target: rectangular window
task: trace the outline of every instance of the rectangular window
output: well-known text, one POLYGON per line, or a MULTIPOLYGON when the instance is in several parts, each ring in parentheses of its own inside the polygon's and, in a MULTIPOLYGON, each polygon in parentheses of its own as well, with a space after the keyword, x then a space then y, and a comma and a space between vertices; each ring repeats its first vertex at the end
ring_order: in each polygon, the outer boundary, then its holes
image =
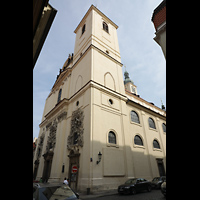
POLYGON ((62 90, 61 88, 59 91, 57 103, 61 100, 61 96, 62 90))
POLYGON ((85 23, 82 29, 82 35, 85 31, 85 28, 86 26, 85 23))

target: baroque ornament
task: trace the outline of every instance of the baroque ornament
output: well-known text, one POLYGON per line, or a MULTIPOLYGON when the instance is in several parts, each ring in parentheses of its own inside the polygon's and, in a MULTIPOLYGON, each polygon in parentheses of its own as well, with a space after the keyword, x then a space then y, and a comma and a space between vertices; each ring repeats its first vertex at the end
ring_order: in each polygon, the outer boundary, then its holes
POLYGON ((56 137, 57 123, 56 118, 53 123, 49 128, 50 131, 47 142, 46 151, 47 152, 52 149, 53 151, 56 143, 56 137))
POLYGON ((57 116, 58 122, 60 122, 65 119, 66 119, 67 115, 67 112, 65 112, 61 113, 58 117, 57 116))
POLYGON ((37 155, 37 159, 39 159, 40 158, 43 147, 44 136, 45 136, 43 132, 40 137, 37 150, 37 154, 35 155, 37 155))
POLYGON ((84 130, 83 125, 84 114, 81 108, 78 108, 77 110, 72 113, 71 123, 71 127, 70 134, 68 137, 67 142, 67 146, 68 150, 75 150, 73 149, 79 146, 83 147, 83 134, 84 130))

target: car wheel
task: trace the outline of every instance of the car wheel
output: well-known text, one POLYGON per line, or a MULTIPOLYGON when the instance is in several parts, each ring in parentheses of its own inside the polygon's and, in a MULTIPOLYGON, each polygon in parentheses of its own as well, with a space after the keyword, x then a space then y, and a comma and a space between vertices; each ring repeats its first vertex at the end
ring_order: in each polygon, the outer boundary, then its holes
POLYGON ((149 193, 152 189, 150 185, 147 186, 147 190, 149 193))
POLYGON ((136 192, 135 188, 131 188, 130 191, 131 194, 136 194, 136 192))

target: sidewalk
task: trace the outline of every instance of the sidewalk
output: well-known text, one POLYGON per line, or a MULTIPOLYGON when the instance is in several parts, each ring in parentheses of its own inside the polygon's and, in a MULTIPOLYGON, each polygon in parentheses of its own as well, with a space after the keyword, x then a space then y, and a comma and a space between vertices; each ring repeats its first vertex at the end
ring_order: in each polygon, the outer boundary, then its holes
POLYGON ((115 188, 114 190, 110 190, 106 191, 96 192, 97 193, 86 195, 88 194, 79 193, 79 197, 81 200, 86 199, 95 198, 100 197, 113 195, 118 194, 117 190, 115 188))

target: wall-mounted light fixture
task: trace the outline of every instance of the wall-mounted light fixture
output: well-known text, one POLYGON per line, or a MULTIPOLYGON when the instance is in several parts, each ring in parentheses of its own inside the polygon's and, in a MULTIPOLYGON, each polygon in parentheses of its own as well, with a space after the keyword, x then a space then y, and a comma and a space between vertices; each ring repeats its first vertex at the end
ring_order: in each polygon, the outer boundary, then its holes
POLYGON ((96 162, 98 165, 101 160, 102 154, 99 150, 98 157, 99 160, 96 162))
POLYGON ((65 166, 63 162, 62 169, 62 173, 64 173, 64 170, 65 166))

